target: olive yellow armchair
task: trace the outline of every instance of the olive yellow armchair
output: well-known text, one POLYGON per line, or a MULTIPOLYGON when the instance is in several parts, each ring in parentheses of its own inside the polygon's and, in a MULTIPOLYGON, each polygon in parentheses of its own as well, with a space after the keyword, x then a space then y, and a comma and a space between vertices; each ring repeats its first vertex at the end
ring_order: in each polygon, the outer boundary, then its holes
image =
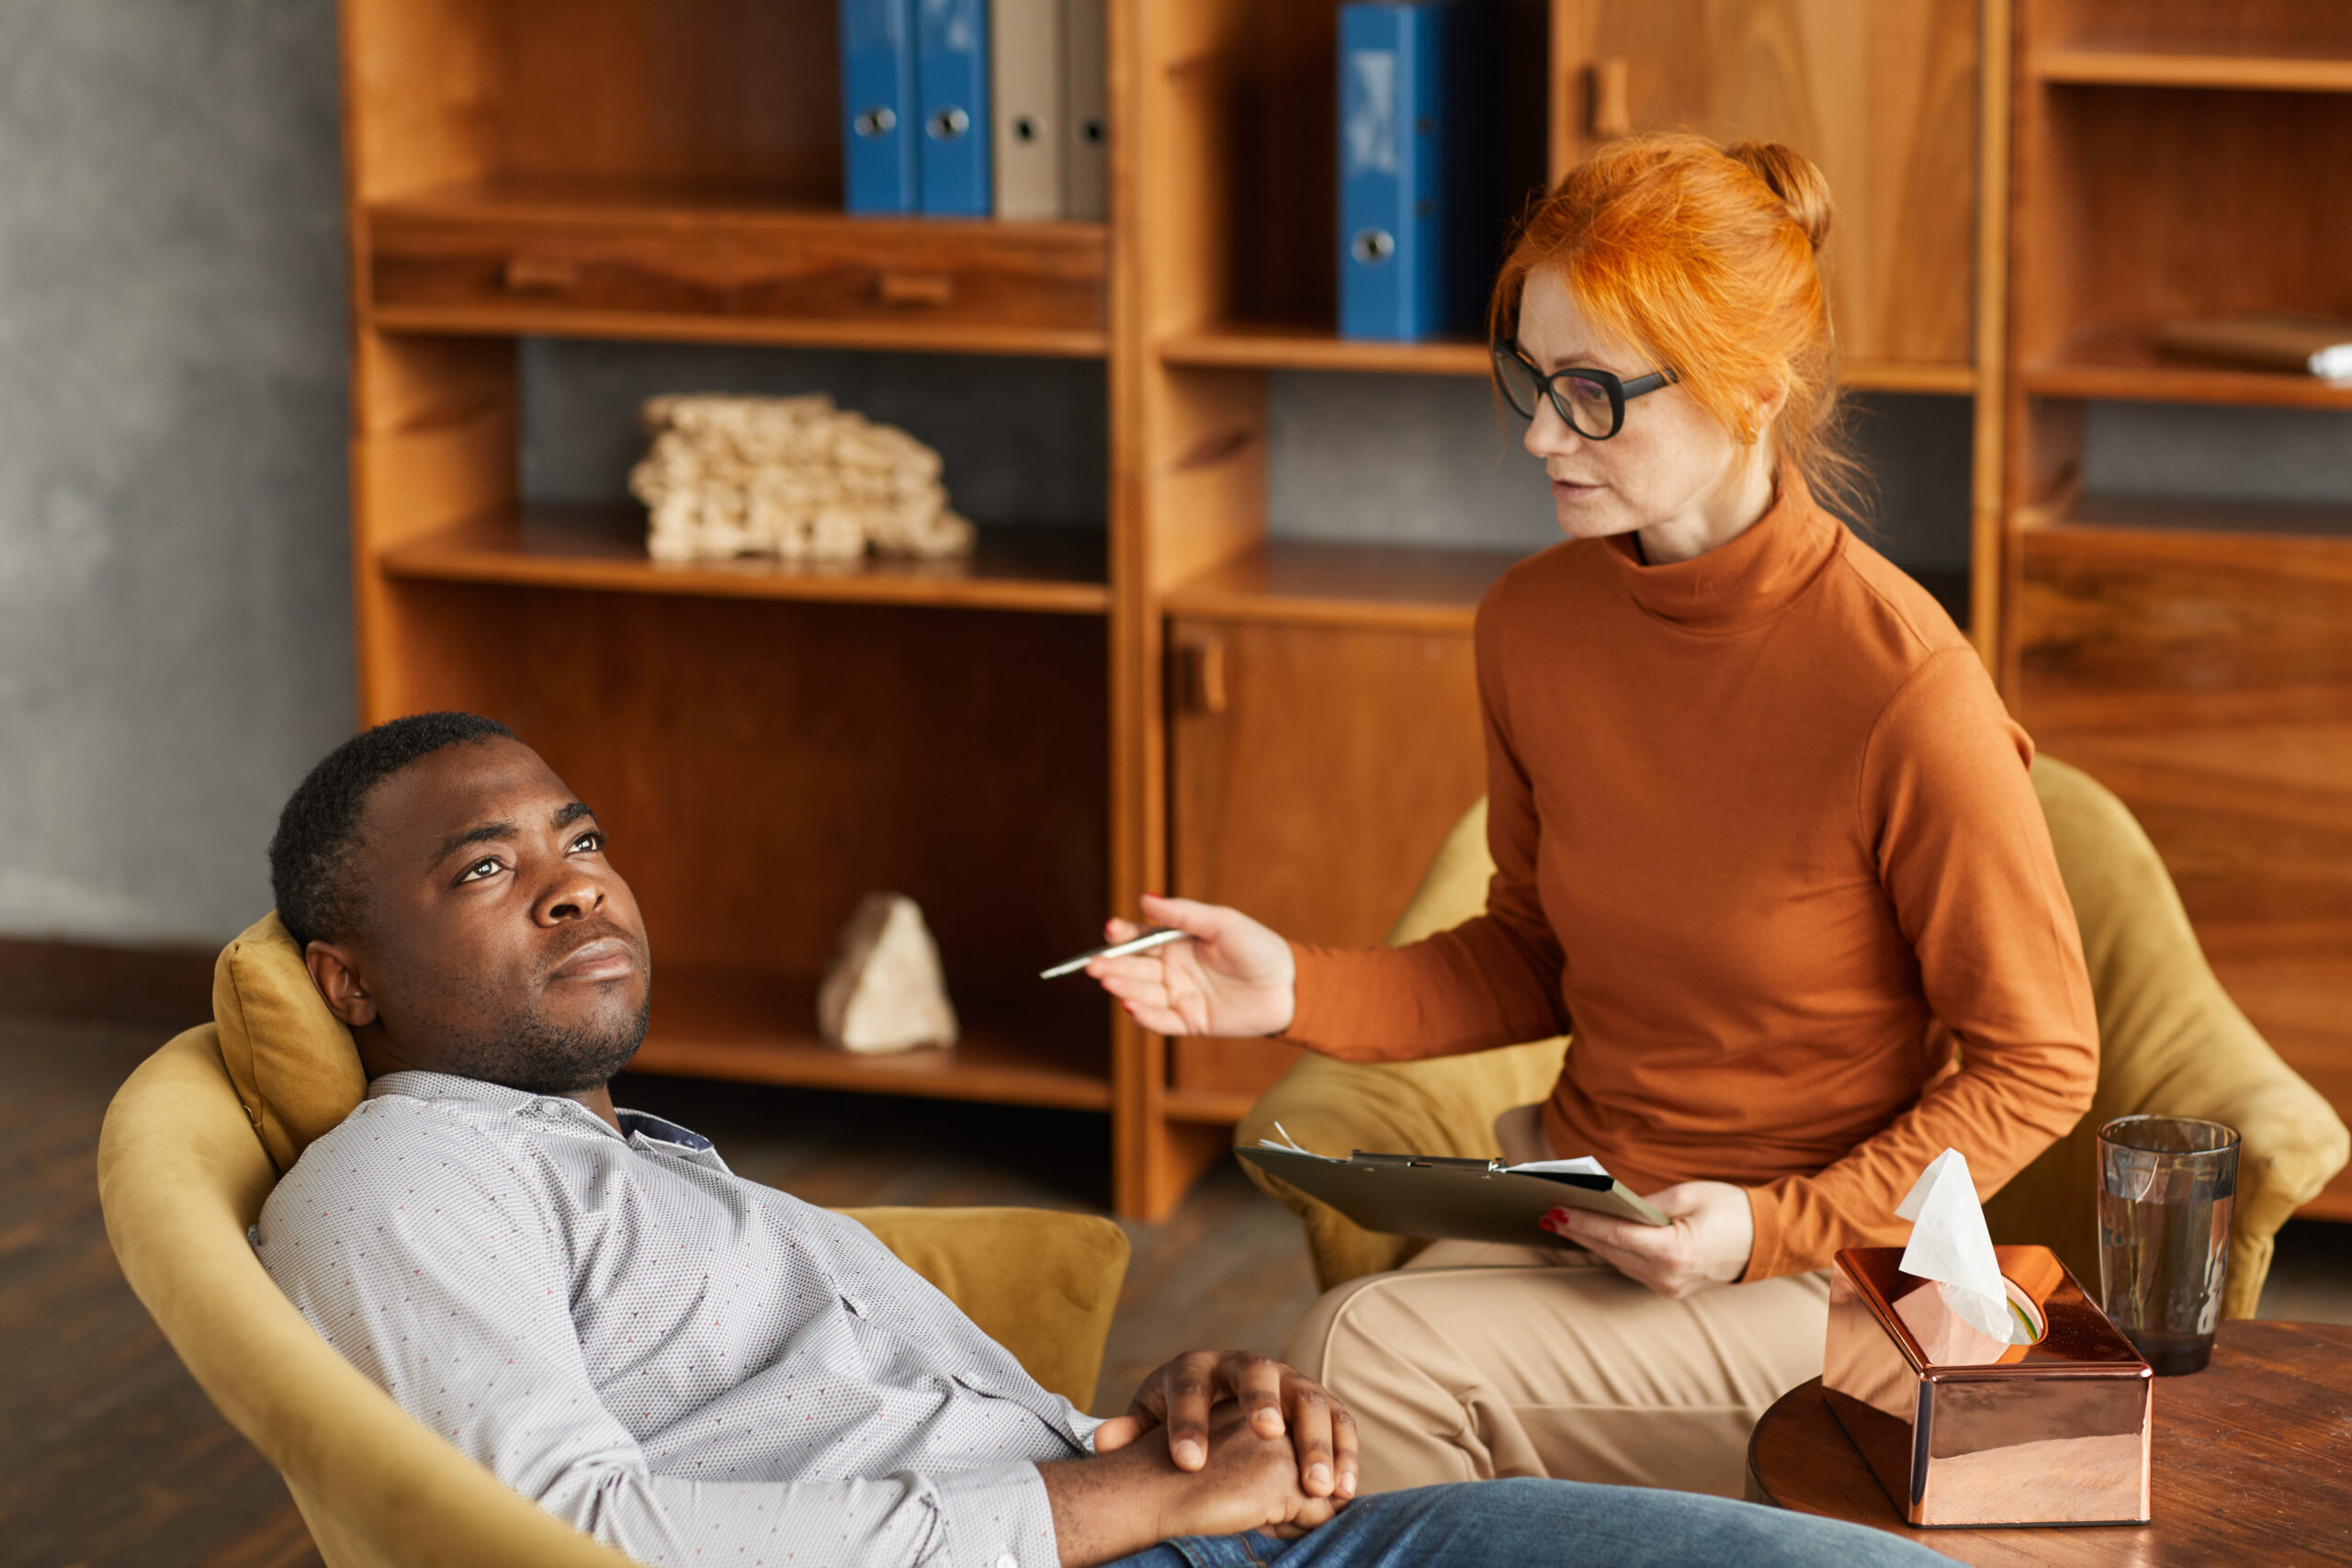
MULTIPOLYGON (((2347 1132, 2325 1100, 2282 1062, 2222 989, 2203 957, 2169 876, 2144 832, 2115 796, 2083 773, 2045 757, 2035 760, 2031 774, 2081 932, 2101 1032, 2101 1069, 2092 1108, 2079 1122, 1986 1204, 1996 1241, 2051 1245, 2084 1280, 2097 1281, 2095 1130, 2109 1118, 2133 1113, 2189 1114, 2237 1127, 2243 1139, 2224 1305, 2227 1316, 2252 1317, 2268 1269, 2277 1228, 2346 1163, 2347 1132)), ((1272 1134, 1275 1121, 1306 1146, 1326 1152, 1374 1147, 1480 1158, 1498 1154, 1492 1125, 1501 1111, 1546 1098, 1571 1042, 1566 1037, 1467 1055, 1404 1064, 1347 1064, 1310 1054, 1268 1091, 1236 1131, 1238 1147, 1272 1134)), ((1483 801, 1455 825, 1389 941, 1401 944, 1447 928, 1482 910, 1492 866, 1486 851, 1483 801)), ((1368 1232, 1252 1167, 1251 1177, 1301 1216, 1322 1288, 1406 1261, 1426 1242, 1368 1232)))
MULTIPOLYGON (((108 1235, 130 1284, 215 1406, 283 1474, 325 1561, 335 1568, 623 1568, 628 1560, 537 1507, 416 1421, 318 1336, 264 1271, 245 1236, 279 1175, 308 1140, 349 1111, 362 1083, 349 1041, 300 976, 299 956, 272 917, 231 945, 217 971, 215 1024, 181 1033, 135 1071, 114 1098, 101 1134, 97 1177, 108 1235)), ((1129 1247, 1118 1226, 1100 1217, 1016 1209, 848 1210, 1011 1350, 1041 1383, 1083 1406, 1091 1401, 1129 1247)))

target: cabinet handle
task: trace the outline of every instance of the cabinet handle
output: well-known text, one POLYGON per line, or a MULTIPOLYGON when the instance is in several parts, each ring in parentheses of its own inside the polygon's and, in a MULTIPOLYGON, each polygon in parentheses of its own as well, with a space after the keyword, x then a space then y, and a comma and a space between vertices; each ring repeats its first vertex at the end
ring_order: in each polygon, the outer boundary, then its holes
POLYGON ((1212 716, 1224 714, 1229 706, 1229 694, 1227 646, 1223 637, 1209 637, 1181 643, 1174 649, 1176 700, 1180 711, 1212 716))
POLYGON ((1589 69, 1589 132, 1596 140, 1610 140, 1631 135, 1634 131, 1629 96, 1629 62, 1621 56, 1598 61, 1589 69))
POLYGON ((886 270, 876 274, 876 292, 881 303, 895 307, 921 306, 939 307, 950 304, 954 299, 955 280, 951 274, 922 274, 886 270))
POLYGON ((576 287, 580 278, 579 263, 567 258, 523 255, 514 255, 506 260, 503 276, 504 288, 512 294, 559 294, 568 292, 576 287))

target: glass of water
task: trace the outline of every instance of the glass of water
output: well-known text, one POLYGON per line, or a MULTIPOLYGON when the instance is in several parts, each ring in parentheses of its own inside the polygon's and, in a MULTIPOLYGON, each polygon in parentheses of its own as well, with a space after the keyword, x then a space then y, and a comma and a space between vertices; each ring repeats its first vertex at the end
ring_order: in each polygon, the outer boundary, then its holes
POLYGON ((2241 1142, 2236 1130, 2219 1122, 2183 1117, 2143 1115, 2119 1118, 2101 1125, 2098 1135, 2101 1181, 2098 1202, 2101 1282, 2104 1309, 2160 1376, 2196 1372, 2208 1365, 2222 1303, 2241 1142))

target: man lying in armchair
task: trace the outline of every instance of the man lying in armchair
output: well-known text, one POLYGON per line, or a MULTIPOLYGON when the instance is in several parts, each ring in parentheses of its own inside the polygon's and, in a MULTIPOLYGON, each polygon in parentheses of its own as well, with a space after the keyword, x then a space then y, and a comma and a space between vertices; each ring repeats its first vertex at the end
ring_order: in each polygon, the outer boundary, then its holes
POLYGON ((1012 1357, 855 1223, 732 1175, 706 1139, 656 1117, 615 1108, 607 1084, 639 1046, 649 1016, 651 960, 639 913, 591 809, 503 725, 464 714, 401 718, 348 740, 318 765, 288 802, 270 854, 278 909, 329 1009, 351 1029, 370 1083, 360 1109, 311 1145, 269 1198, 254 1235, 262 1262, 319 1332, 416 1417, 545 1509, 642 1561, 665 1564, 941 1564, 959 1568, 1073 1568, 1113 1561, 1340 1568, 1422 1563, 1934 1563, 1942 1560, 1874 1531, 1688 1495, 1525 1479, 1448 1485, 1358 1499, 1352 1423, 1320 1387, 1263 1357, 1193 1352, 1154 1372, 1125 1416, 1100 1423, 1038 1386, 1012 1357))

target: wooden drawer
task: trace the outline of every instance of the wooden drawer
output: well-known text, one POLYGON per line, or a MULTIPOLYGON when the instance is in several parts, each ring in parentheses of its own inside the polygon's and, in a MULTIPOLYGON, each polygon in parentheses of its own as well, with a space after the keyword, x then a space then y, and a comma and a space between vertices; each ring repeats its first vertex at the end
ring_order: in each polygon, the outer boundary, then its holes
MULTIPOLYGON (((1366 946, 1380 942, 1412 896, 1445 833, 1485 789, 1470 632, 1285 625, 1181 617, 1170 622, 1172 882, 1177 895, 1238 907, 1295 941, 1366 946)), ((1175 1089, 1257 1093, 1279 1078, 1298 1055, 1297 1048, 1258 1041, 1182 1039, 1170 1043, 1175 1089)))
POLYGON ((399 330, 683 337, 1088 355, 1104 352, 1108 235, 1103 225, 853 219, 841 214, 611 204, 551 205, 481 197, 393 204, 372 210, 368 221, 368 293, 378 324, 399 330))

